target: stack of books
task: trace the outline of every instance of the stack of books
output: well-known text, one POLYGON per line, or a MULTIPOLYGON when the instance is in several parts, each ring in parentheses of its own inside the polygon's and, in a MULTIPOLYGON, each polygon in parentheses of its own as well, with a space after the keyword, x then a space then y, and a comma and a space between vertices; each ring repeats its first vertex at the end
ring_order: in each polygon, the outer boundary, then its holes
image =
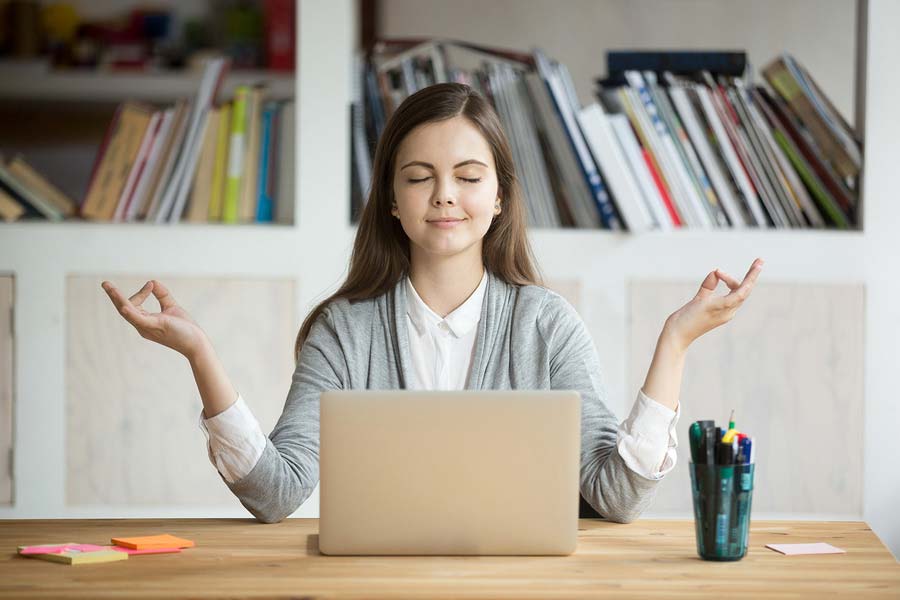
POLYGON ((7 221, 30 216, 59 220, 69 217, 108 222, 148 222, 157 224, 178 222, 269 223, 294 223, 294 100, 269 98, 264 84, 236 86, 233 98, 219 103, 216 96, 228 69, 228 59, 214 58, 205 63, 198 92, 193 98, 178 100, 173 106, 159 107, 136 101, 124 101, 116 109, 97 154, 85 196, 78 205, 69 200, 62 210, 59 197, 20 177, 19 186, 8 185, 13 165, 0 168, 0 209, 7 221))
POLYGON ((597 101, 582 107, 567 67, 536 49, 529 54, 493 49, 457 41, 416 39, 380 41, 367 58, 358 57, 352 117, 353 211, 356 216, 367 198, 373 149, 388 117, 404 98, 425 86, 444 81, 462 82, 479 90, 495 108, 509 140, 525 200, 530 227, 575 227, 633 231, 729 228, 853 228, 857 225, 859 176, 862 166, 861 140, 799 63, 786 53, 762 69, 768 86, 751 82, 749 63, 744 52, 609 52, 606 78, 598 79, 597 101))

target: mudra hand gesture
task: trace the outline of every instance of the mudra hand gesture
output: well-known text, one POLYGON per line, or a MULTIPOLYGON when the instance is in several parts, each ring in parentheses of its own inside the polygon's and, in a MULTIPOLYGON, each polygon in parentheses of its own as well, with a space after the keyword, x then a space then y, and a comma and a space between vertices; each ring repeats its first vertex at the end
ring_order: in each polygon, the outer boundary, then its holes
POLYGON ((101 284, 124 319, 133 325, 141 336, 177 351, 189 359, 202 345, 206 338, 205 333, 182 307, 180 307, 168 289, 159 280, 150 280, 137 292, 129 298, 125 298, 123 294, 107 280, 101 284), (151 293, 155 296, 162 310, 158 313, 150 313, 141 306, 151 293))
POLYGON ((756 258, 741 283, 717 268, 708 274, 694 298, 667 318, 665 327, 674 338, 681 349, 685 349, 695 340, 707 332, 731 320, 734 315, 751 292, 764 264, 761 258, 756 258), (726 295, 715 295, 715 290, 720 279, 732 290, 726 295))

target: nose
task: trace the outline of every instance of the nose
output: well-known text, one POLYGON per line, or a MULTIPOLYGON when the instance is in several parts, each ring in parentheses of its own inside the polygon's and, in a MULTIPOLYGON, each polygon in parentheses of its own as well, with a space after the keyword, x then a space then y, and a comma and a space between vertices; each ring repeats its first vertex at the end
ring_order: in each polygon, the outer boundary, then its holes
POLYGON ((456 204, 456 201, 454 196, 455 190, 453 183, 442 178, 438 178, 434 191, 432 202, 434 206, 443 206, 447 205, 452 206, 456 204))

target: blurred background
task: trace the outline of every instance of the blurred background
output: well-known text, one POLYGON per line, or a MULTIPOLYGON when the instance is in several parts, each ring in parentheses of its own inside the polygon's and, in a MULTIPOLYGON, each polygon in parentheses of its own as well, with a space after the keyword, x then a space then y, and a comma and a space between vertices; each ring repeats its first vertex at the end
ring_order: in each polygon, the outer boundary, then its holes
MULTIPOLYGON (((893 75, 900 10, 892 0, 626 0, 512 1, 300 0, 144 2, 54 2, 0 1, 0 447, 0 518, 203 516, 249 516, 210 465, 198 420, 202 406, 186 359, 139 336, 117 313, 99 285, 106 278, 130 295, 149 278, 161 279, 207 332, 234 383, 268 433, 280 414, 293 372, 293 340, 306 313, 343 281, 360 210, 367 200, 375 144, 394 108, 415 90, 444 80, 468 83, 485 95, 500 115, 523 187, 531 237, 546 284, 568 298, 586 321, 601 357, 610 407, 622 420, 633 405, 665 318, 692 297, 706 273, 717 267, 740 279, 757 255, 767 261, 754 293, 733 321, 698 340, 689 352, 682 389, 678 465, 664 480, 649 516, 691 518, 686 428, 696 419, 725 420, 734 408, 737 427, 755 439, 757 468, 753 518, 864 519, 897 556, 900 524, 892 509, 900 493, 900 475, 877 464, 894 450, 890 423, 900 423, 893 378, 900 352, 896 238, 900 209, 893 199, 900 89, 893 75)), ((319 516, 317 491, 294 516, 319 516)))

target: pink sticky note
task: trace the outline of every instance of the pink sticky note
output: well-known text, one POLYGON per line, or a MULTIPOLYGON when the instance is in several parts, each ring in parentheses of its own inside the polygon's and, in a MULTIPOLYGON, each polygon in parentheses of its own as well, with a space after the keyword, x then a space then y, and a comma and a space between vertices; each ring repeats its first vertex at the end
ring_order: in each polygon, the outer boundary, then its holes
POLYGON ((102 550, 106 550, 107 547, 89 544, 85 544, 69 543, 71 544, 54 545, 32 546, 25 547, 20 550, 20 554, 26 555, 31 554, 57 554, 72 550, 87 552, 102 550))
POLYGON ((830 554, 845 553, 845 550, 835 547, 827 543, 799 543, 795 544, 767 544, 766 547, 786 555, 821 554, 830 554))
POLYGON ((134 549, 117 546, 111 546, 110 549, 132 555, 150 554, 171 553, 176 553, 181 552, 181 548, 158 548, 138 549, 134 549))

